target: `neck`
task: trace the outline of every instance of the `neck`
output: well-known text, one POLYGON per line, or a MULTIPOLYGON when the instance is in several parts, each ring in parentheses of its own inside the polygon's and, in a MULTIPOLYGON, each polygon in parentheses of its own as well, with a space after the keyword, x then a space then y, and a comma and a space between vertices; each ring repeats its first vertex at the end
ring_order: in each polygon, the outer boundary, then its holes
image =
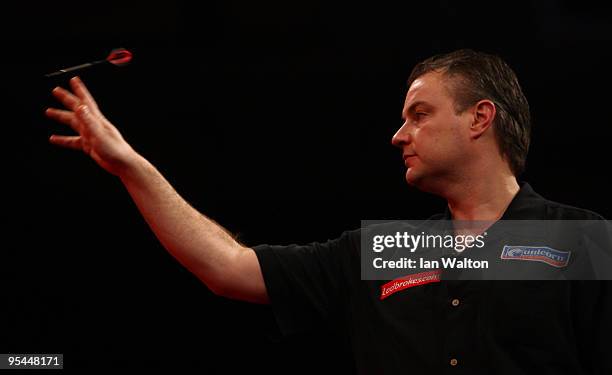
POLYGON ((453 184, 444 192, 443 196, 447 200, 449 209, 454 220, 471 220, 494 221, 500 219, 508 206, 520 189, 515 177, 510 171, 506 170, 497 173, 492 173, 485 176, 481 174, 476 178, 472 178, 460 184, 453 184))

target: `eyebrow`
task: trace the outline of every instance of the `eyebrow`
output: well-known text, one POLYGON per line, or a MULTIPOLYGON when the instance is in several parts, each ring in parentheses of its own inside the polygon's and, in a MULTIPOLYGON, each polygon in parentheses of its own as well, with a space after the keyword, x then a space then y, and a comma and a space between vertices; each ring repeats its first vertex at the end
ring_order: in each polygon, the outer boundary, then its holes
POLYGON ((401 119, 405 119, 407 113, 414 112, 415 108, 420 105, 430 106, 432 105, 427 102, 422 100, 420 100, 413 103, 408 107, 407 111, 402 111, 401 119))

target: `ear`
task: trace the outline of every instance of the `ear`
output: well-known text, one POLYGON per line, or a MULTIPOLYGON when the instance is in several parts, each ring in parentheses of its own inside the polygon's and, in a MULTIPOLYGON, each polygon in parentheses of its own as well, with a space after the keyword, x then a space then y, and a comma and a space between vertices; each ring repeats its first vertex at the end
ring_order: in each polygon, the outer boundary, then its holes
POLYGON ((495 104, 491 101, 486 99, 478 102, 474 105, 473 110, 473 121, 470 127, 470 135, 472 139, 476 139, 483 135, 486 130, 490 128, 496 115, 496 109, 495 104))

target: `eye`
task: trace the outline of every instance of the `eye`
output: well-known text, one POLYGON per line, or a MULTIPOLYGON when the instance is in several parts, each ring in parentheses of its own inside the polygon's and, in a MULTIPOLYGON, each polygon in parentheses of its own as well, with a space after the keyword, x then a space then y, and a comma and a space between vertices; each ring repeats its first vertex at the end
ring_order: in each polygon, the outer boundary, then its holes
POLYGON ((415 120, 418 121, 422 120, 426 115, 427 117, 427 113, 421 112, 416 112, 414 115, 415 120))

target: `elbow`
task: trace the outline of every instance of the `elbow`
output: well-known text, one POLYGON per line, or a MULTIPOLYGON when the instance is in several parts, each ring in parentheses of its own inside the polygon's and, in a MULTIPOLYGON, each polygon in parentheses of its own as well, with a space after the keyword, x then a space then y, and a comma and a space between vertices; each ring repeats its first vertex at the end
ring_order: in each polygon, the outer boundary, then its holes
POLYGON ((203 281, 204 283, 207 287, 215 296, 222 297, 228 297, 228 293, 227 289, 222 286, 215 283, 208 282, 208 283, 203 281))
POLYGON ((255 283, 251 280, 247 283, 240 282, 240 280, 226 280, 221 281, 205 283, 209 290, 216 296, 241 301, 255 303, 264 305, 270 303, 269 299, 264 286, 262 288, 256 287, 257 283, 255 283))
POLYGON ((206 281, 203 277, 201 279, 213 294, 221 297, 255 303, 264 304, 269 303, 266 287, 257 258, 251 249, 241 247, 229 257, 212 272, 206 272, 206 281))

